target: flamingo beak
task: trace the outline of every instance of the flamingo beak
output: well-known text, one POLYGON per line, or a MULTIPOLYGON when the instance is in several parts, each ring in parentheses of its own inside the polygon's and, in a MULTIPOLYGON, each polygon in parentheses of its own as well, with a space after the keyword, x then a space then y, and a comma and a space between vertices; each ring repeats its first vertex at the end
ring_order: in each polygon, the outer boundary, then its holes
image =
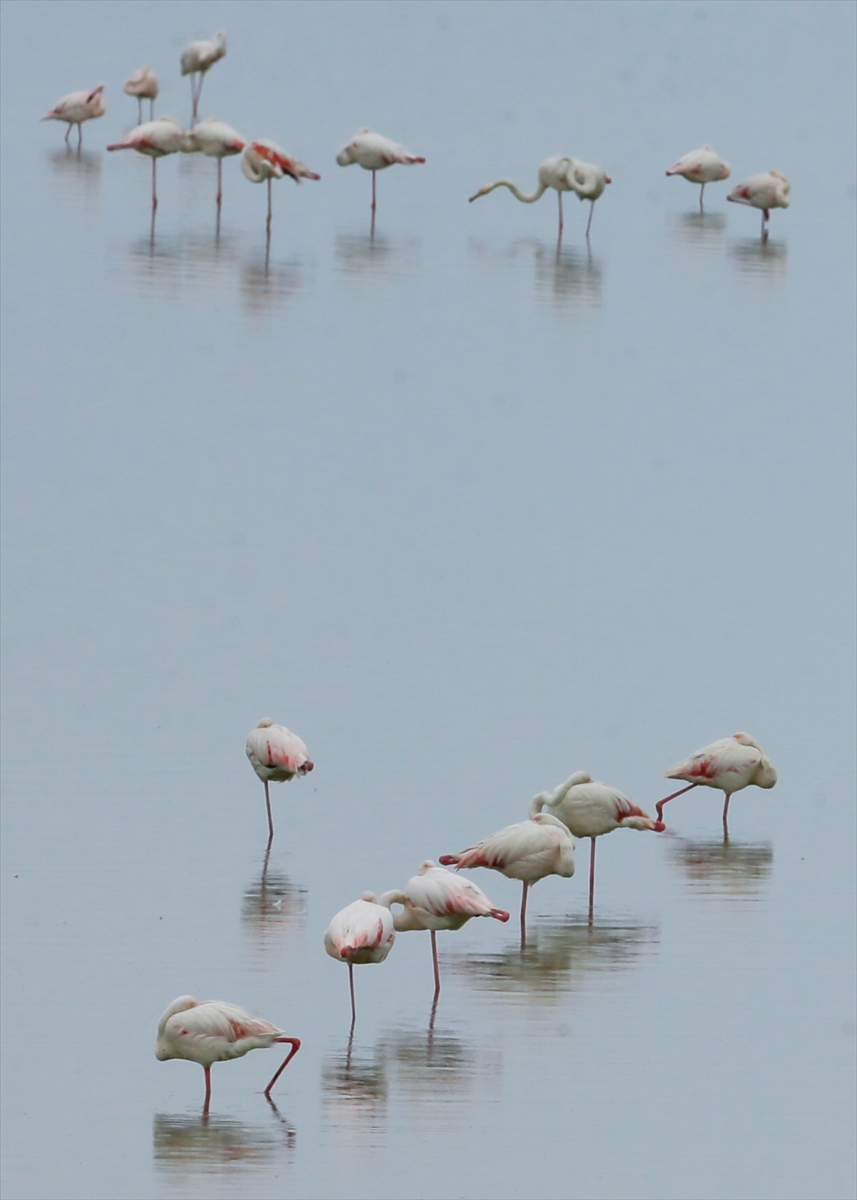
POLYGON ((606 183, 609 184, 613 182, 612 177, 606 177, 606 183))

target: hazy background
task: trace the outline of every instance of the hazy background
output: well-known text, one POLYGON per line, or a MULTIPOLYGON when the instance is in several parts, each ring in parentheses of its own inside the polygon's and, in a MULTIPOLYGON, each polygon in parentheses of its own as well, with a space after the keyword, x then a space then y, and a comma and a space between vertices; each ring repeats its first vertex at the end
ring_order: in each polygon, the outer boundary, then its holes
MULTIPOLYGON (((844 3, 39 3, 3 3, 4 673, 5 1195, 24 1198, 193 1196, 837 1198, 853 1196, 854 919, 853 551, 854 541, 854 7, 844 3), (385 965, 357 970, 358 1028, 349 1050, 347 973, 322 951, 328 919, 363 890, 401 886, 425 858, 458 849, 524 814, 531 795, 584 768, 650 807, 666 790, 662 771, 698 746, 742 728, 758 738, 779 768, 778 788, 737 795, 724 847, 718 794, 695 792, 669 806, 669 835, 618 834, 601 842, 595 924, 586 924, 586 843, 575 880, 546 880, 531 897, 532 939, 522 959, 514 925, 480 920, 440 939, 445 985, 433 1029, 428 938, 402 934, 385 965), (190 85, 177 71, 182 47, 225 28, 229 54, 208 73, 200 107, 250 136, 273 137, 323 176, 319 183, 275 183, 273 237, 265 258, 265 193, 226 160, 221 238, 214 239, 215 161, 186 155, 160 161, 158 223, 150 234, 149 159, 103 152, 137 120, 121 81, 146 62, 162 76, 156 111, 189 121, 190 85), (215 1069, 211 1120, 201 1122, 202 1070, 153 1059, 156 1020, 176 994, 237 1001, 305 1040, 268 1107, 260 1094, 277 1061, 261 1052, 215 1069), (602 164, 614 180, 595 208, 590 249, 583 239, 588 206, 566 197, 566 235, 558 252, 554 194, 526 207, 502 190, 468 206, 477 186, 504 175, 531 190, 541 158, 562 152, 602 164), (311 777, 272 789, 278 834, 266 870, 264 795, 243 754, 245 733, 266 714, 299 731, 317 765, 311 777), (379 174, 377 236, 368 239, 370 174, 334 164, 336 148, 364 124, 401 141, 428 162, 379 174), (62 124, 37 122, 62 94, 104 81, 107 116, 83 126, 83 154, 65 152, 62 124), (725 203, 729 186, 774 167, 792 179, 792 208, 774 211, 764 245, 757 211, 725 203), (697 188, 663 175, 672 160, 707 141, 732 163, 732 180, 706 188, 706 219, 698 219, 697 188)), ((475 872, 494 902, 516 909, 519 885, 475 872)))

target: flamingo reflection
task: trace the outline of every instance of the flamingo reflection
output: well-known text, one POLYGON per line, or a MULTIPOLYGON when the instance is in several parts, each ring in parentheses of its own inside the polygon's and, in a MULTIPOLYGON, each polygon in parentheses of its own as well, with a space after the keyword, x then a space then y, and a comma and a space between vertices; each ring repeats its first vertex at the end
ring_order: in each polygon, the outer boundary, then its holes
POLYGON ((218 1176, 226 1170, 233 1176, 263 1167, 270 1167, 281 1155, 284 1149, 293 1152, 296 1141, 296 1131, 270 1100, 277 1120, 251 1124, 223 1116, 207 1114, 199 1115, 156 1113, 153 1119, 152 1137, 154 1166, 164 1174, 186 1177, 189 1170, 211 1177, 218 1176))
POLYGON ((727 836, 698 840, 673 838, 668 841, 667 860, 680 869, 695 892, 699 894, 710 894, 738 900, 755 900, 770 878, 773 864, 773 851, 771 841, 756 842, 736 841, 727 836))

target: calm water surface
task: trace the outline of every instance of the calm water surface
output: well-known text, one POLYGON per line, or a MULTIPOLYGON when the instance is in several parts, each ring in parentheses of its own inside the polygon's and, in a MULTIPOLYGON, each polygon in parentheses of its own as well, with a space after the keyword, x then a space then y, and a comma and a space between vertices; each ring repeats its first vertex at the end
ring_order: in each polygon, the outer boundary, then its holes
MULTIPOLYGON (((854 10, 849 4, 105 4, 4 4, 5 652, 5 1194, 10 1197, 848 1197, 853 1195, 853 514, 854 10), (350 1039, 346 973, 321 948, 328 918, 363 890, 400 887, 426 857, 457 850, 525 813, 531 795, 584 768, 650 807, 664 792, 665 767, 702 744, 741 728, 759 737, 780 770, 777 789, 738 795, 726 844, 714 793, 676 800, 667 835, 619 833, 601 843, 595 918, 586 917, 586 845, 574 880, 547 879, 532 893, 530 936, 522 952, 515 925, 482 920, 440 937, 444 988, 434 1012, 428 938, 402 934, 384 966, 357 969, 358 1023, 350 1039), (272 242, 264 239, 265 196, 228 160, 220 237, 214 223, 215 163, 202 157, 162 160, 157 224, 150 226, 148 160, 103 152, 136 117, 120 81, 146 61, 163 77, 158 109, 188 120, 189 90, 176 69, 182 45, 224 26, 231 43, 205 83, 202 108, 252 135, 274 137, 324 176, 319 183, 275 185, 272 242), (153 1058, 157 1017, 178 993, 238 1001, 304 1040, 268 1105, 260 1093, 276 1062, 262 1051, 215 1069, 212 1113, 203 1119, 201 1070, 153 1058), (775 166, 793 179, 793 204, 759 240, 759 217, 712 186, 700 216, 696 189, 663 173, 676 156, 708 140, 731 160, 734 181, 775 166), (602 163, 613 177, 583 241, 588 206, 566 199, 566 238, 557 247, 553 197, 525 207, 504 191, 467 205, 477 186, 505 174, 530 189, 540 159, 560 151, 602 163), (274 789, 278 837, 266 857, 264 796, 243 755, 245 733, 266 713, 301 732, 317 765, 311 777, 274 789), (361 124, 382 129, 428 160, 379 175, 378 233, 369 238, 369 175, 335 166, 335 148, 361 124), (60 125, 36 121, 60 94, 105 80, 108 115, 84 127, 83 153, 65 152, 60 125)), ((496 903, 515 910, 520 885, 483 871, 475 876, 496 903)))

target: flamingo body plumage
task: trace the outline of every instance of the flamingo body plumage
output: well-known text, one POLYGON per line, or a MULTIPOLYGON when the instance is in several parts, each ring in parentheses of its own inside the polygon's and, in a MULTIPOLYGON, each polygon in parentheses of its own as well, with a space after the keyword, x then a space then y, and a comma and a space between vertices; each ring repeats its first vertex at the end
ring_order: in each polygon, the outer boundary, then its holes
POLYGON ((602 195, 606 187, 612 180, 601 167, 576 159, 569 155, 555 155, 543 160, 538 169, 538 186, 532 194, 523 193, 511 180, 503 179, 485 185, 468 199, 472 202, 499 187, 506 187, 522 203, 534 203, 549 189, 554 189, 558 194, 559 230, 560 236, 564 226, 562 204, 562 193, 573 192, 582 200, 590 200, 591 206, 586 232, 588 238, 590 230, 595 201, 602 195))
POLYGON ((375 893, 364 892, 359 899, 341 910, 333 917, 324 936, 325 951, 332 957, 348 964, 352 1012, 352 1026, 356 1016, 353 976, 354 964, 381 963, 386 959, 395 941, 394 919, 390 908, 379 903, 375 893))
POLYGON ((99 84, 93 89, 74 92, 62 98, 41 120, 52 120, 65 121, 68 127, 64 139, 68 145, 72 125, 78 125, 78 148, 82 143, 82 125, 85 121, 101 117, 106 111, 106 104, 103 96, 104 84, 99 84))
POLYGON ((159 78, 149 66, 143 66, 136 71, 124 82, 123 89, 125 94, 136 97, 138 101, 138 122, 142 124, 142 99, 147 98, 150 102, 150 120, 154 116, 153 112, 154 102, 159 93, 159 78))
POLYGON ((374 233, 376 206, 376 172, 396 164, 412 165, 425 163, 425 158, 411 153, 402 146, 387 137, 364 128, 358 131, 351 140, 339 148, 335 159, 340 166, 356 164, 372 172, 371 228, 374 233))
MULTIPOLYGON (((724 793, 723 823, 726 828, 729 803, 732 794, 751 785, 767 789, 774 787, 777 781, 777 771, 759 744, 748 734, 740 732, 729 738, 720 739, 701 749, 665 772, 666 778, 688 781, 690 787, 705 786, 714 788, 724 793)), ((656 808, 660 819, 664 804, 682 792, 678 792, 658 802, 656 808)))
POLYGON ((789 208, 791 184, 786 176, 777 170, 772 171, 756 174, 734 188, 727 197, 729 201, 755 207, 762 210, 762 231, 764 235, 771 208, 789 208))
POLYGON ((255 772, 264 783, 269 827, 269 839, 273 838, 274 833, 269 792, 269 781, 290 781, 296 776, 303 776, 314 769, 314 764, 309 758, 307 746, 300 737, 284 726, 276 724, 271 718, 263 718, 247 737, 245 751, 255 772))
POLYGON ((708 144, 684 155, 665 171, 667 176, 678 175, 695 184, 700 184, 699 205, 702 212, 704 187, 707 183, 725 180, 731 173, 730 165, 708 144))

